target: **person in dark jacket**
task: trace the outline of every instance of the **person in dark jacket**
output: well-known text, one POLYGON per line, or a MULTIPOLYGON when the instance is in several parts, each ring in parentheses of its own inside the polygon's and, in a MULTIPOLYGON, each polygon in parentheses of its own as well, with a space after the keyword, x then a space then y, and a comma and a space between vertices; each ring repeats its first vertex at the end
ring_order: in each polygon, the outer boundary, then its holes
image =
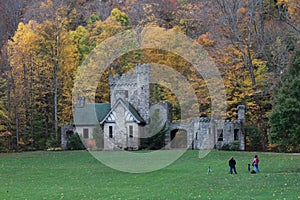
POLYGON ((234 170, 235 175, 236 173, 237 175, 236 169, 236 165, 235 167, 236 163, 236 162, 234 158, 232 156, 230 160, 229 160, 230 174, 232 174, 234 170))

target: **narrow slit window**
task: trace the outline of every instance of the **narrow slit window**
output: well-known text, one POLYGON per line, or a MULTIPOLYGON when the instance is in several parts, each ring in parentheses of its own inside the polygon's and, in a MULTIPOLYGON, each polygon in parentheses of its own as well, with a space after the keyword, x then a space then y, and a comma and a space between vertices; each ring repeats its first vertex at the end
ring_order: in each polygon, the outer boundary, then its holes
POLYGON ((130 125, 129 128, 129 137, 132 138, 133 138, 133 126, 130 125))
POLYGON ((239 129, 234 129, 234 140, 239 140, 239 129))
POLYGON ((84 128, 83 131, 83 137, 84 139, 88 139, 89 137, 89 129, 88 128, 84 128))
POLYGON ((223 141, 223 129, 218 129, 217 131, 218 137, 218 141, 223 141))
POLYGON ((111 126, 109 126, 109 138, 113 138, 113 127, 111 126))

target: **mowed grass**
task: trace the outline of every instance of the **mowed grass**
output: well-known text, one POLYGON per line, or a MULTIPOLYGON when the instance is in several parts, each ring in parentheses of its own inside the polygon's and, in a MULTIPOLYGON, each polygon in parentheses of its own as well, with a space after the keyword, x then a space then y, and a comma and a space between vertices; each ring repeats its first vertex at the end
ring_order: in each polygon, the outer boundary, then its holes
MULTIPOLYGON (((121 172, 110 168, 101 163, 86 151, 44 152, 30 152, 6 154, 0 154, 0 199, 102 199, 149 199, 153 200, 164 199, 178 199, 182 200, 189 199, 286 199, 300 199, 300 155, 294 154, 257 153, 260 158, 260 174, 250 174, 247 170, 247 164, 251 162, 255 152, 235 152, 213 151, 203 158, 199 159, 199 151, 190 150, 172 164, 157 171, 138 174, 121 172), (237 168, 238 174, 234 175, 229 174, 228 159, 233 155, 237 162, 237 168), (206 169, 210 166, 213 172, 208 174, 206 169)), ((116 152, 102 152, 115 156, 116 152)))

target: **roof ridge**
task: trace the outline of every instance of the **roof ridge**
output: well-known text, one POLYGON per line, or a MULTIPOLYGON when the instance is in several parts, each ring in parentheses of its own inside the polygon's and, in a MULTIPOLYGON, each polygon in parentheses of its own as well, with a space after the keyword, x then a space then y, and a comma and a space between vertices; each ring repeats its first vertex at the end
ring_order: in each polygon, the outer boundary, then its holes
POLYGON ((134 117, 138 122, 139 123, 145 123, 145 121, 140 115, 138 112, 131 103, 120 98, 119 97, 116 101, 116 103, 112 106, 110 110, 102 120, 103 121, 100 121, 101 124, 104 123, 104 122, 107 118, 117 106, 120 103, 125 106, 128 110, 134 117))

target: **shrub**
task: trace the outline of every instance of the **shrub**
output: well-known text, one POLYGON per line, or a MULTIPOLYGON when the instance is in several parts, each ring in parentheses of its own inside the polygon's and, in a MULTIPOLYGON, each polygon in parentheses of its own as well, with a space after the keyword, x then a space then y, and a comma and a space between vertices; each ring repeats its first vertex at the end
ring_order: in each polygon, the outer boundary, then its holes
POLYGON ((97 149, 103 149, 104 145, 104 138, 103 140, 104 136, 103 130, 100 126, 100 128, 94 128, 93 133, 93 137, 95 141, 97 149))
POLYGON ((246 126, 245 130, 246 132, 246 137, 249 142, 249 144, 250 150, 254 151, 259 150, 257 149, 261 146, 260 135, 259 130, 254 126, 246 126))
POLYGON ((160 115, 160 111, 161 110, 157 109, 151 115, 151 121, 150 126, 147 126, 146 129, 147 136, 150 135, 152 136, 150 137, 142 138, 141 141, 141 148, 144 149, 156 150, 161 148, 164 147, 165 141, 165 135, 168 130, 168 127, 166 122, 163 124, 161 123, 163 120, 160 115), (156 129, 153 127, 158 126, 161 124, 162 124, 162 126, 161 130, 156 133, 156 129))
POLYGON ((49 149, 54 148, 60 146, 60 144, 54 139, 47 139, 46 142, 46 148, 49 149))
POLYGON ((234 142, 227 143, 222 146, 221 150, 234 151, 238 151, 240 146, 240 145, 238 141, 232 141, 234 142))
POLYGON ((70 150, 81 150, 85 149, 85 146, 84 146, 80 137, 76 132, 75 134, 74 134, 68 138, 67 143, 67 149, 70 150))

